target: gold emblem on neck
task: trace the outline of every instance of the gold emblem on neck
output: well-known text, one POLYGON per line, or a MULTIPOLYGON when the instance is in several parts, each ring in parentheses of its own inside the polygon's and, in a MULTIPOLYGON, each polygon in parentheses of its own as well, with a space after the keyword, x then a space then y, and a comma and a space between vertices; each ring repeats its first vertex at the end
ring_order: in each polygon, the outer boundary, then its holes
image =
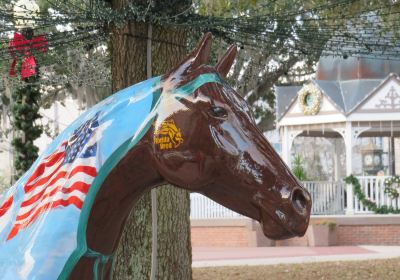
POLYGON ((161 123, 162 124, 157 127, 156 128, 154 134, 154 144, 158 145, 161 150, 165 150, 179 147, 184 141, 180 129, 178 129, 173 119, 169 119, 171 120, 166 120, 161 123))

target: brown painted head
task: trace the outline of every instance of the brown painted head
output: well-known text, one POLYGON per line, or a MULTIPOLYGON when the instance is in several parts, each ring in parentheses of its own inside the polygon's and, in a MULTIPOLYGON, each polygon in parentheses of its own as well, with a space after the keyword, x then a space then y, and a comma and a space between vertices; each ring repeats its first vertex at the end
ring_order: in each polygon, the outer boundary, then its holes
POLYGON ((191 191, 198 192, 239 213, 259 221, 266 236, 275 239, 280 239, 303 235, 308 227, 311 205, 310 195, 297 180, 257 127, 248 104, 223 80, 230 70, 235 58, 237 50, 236 46, 231 46, 214 67, 207 65, 211 49, 211 34, 206 34, 197 47, 184 61, 169 73, 162 77, 161 87, 160 110, 154 122, 153 136, 153 151, 155 164, 162 177, 168 182, 191 191), (190 94, 177 98, 173 92, 182 87, 187 89, 192 86, 193 90, 190 94))

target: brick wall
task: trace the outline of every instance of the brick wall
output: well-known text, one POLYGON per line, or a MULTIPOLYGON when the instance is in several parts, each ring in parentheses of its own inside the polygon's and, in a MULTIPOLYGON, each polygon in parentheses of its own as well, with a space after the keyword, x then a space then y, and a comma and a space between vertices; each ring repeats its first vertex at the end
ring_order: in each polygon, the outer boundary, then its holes
POLYGON ((250 245, 248 240, 249 232, 247 228, 243 226, 241 227, 235 227, 192 227, 191 232, 192 246, 197 247, 247 247, 250 245))
POLYGON ((249 219, 215 219, 211 220, 191 220, 191 232, 192 246, 203 247, 246 247, 269 246, 273 245, 275 242, 268 239, 263 234, 259 223, 249 219))
MULTIPOLYGON (((211 246, 241 247, 246 246, 308 246, 308 233, 303 237, 277 241, 275 242, 268 239, 262 234, 261 229, 257 222, 252 221, 248 219, 220 219, 216 220, 193 220, 191 232, 192 234, 192 246, 206 247, 211 246)), ((400 245, 400 215, 364 215, 362 216, 315 216, 311 218, 311 223, 317 223, 323 220, 328 220, 336 223, 337 245, 400 245)))
POLYGON ((338 227, 337 236, 339 245, 400 245, 400 225, 343 225, 338 227))

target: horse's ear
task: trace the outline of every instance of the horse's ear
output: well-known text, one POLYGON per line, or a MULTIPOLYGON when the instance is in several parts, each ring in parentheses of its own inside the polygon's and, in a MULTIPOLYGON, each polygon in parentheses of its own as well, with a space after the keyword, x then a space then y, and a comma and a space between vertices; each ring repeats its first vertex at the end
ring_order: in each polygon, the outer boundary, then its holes
POLYGON ((195 69, 201 65, 207 63, 209 59, 211 51, 212 38, 212 34, 209 32, 203 36, 201 40, 197 46, 179 65, 169 72, 166 77, 175 72, 179 72, 181 75, 195 69))
POLYGON ((215 68, 219 74, 223 77, 226 77, 229 72, 232 65, 235 59, 237 52, 237 47, 236 45, 232 45, 226 52, 222 57, 217 63, 215 67, 215 68))
POLYGON ((189 56, 187 60, 192 60, 191 62, 191 66, 192 68, 196 68, 203 64, 204 64, 208 63, 211 52, 212 38, 212 34, 209 32, 205 34, 204 35, 198 45, 192 52, 189 56))

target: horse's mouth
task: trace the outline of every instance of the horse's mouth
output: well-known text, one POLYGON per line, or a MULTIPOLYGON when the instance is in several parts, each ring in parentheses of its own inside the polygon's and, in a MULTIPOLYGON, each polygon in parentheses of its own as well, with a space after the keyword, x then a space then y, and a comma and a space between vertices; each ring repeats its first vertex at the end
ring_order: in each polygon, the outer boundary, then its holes
POLYGON ((276 222, 274 219, 270 218, 268 220, 264 220, 261 222, 264 235, 271 239, 276 240, 286 239, 298 236, 303 236, 305 232, 295 232, 291 230, 289 230, 284 226, 280 223, 276 222))
POLYGON ((266 211, 265 207, 262 207, 264 211, 262 211, 261 223, 264 235, 271 239, 278 240, 282 239, 286 239, 294 237, 300 237, 304 235, 307 229, 309 221, 309 215, 306 217, 301 217, 293 213, 288 214, 284 215, 283 211, 276 210, 272 213, 270 210, 266 211))

